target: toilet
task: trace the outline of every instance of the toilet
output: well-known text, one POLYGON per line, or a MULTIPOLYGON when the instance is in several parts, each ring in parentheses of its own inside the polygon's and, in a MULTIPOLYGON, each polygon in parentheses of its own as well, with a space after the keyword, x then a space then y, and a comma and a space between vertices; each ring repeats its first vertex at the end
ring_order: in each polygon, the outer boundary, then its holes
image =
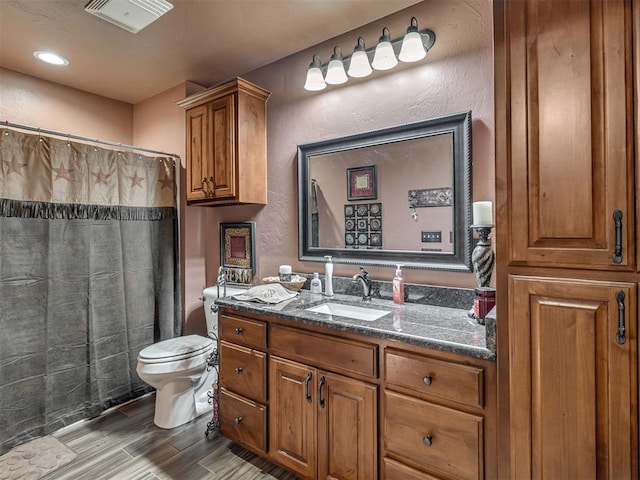
MULTIPOLYGON (((207 412, 213 412, 208 393, 212 388, 212 384, 217 381, 217 370, 211 367, 207 372, 207 358, 217 351, 218 326, 217 311, 213 303, 218 296, 218 290, 216 286, 203 289, 203 296, 207 328, 210 338, 195 334, 167 339, 146 347, 139 352, 136 371, 141 380, 155 388, 156 392, 154 422, 159 428, 168 429, 177 427, 207 412)), ((240 293, 245 289, 235 286, 227 286, 225 295, 230 296, 240 293)))

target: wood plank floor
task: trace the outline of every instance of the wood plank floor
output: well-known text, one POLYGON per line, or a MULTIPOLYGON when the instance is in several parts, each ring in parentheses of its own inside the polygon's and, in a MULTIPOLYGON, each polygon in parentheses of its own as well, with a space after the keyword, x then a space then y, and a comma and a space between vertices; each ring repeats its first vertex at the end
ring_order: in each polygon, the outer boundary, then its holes
POLYGON ((52 435, 75 452, 77 456, 71 463, 45 476, 42 480, 163 480, 168 479, 191 480, 225 480, 230 479, 253 480, 297 480, 296 476, 281 469, 232 443, 217 432, 205 436, 206 426, 212 417, 206 414, 180 427, 167 431, 154 426, 153 419, 155 395, 149 395, 115 409, 111 409, 95 419, 66 428, 52 435))

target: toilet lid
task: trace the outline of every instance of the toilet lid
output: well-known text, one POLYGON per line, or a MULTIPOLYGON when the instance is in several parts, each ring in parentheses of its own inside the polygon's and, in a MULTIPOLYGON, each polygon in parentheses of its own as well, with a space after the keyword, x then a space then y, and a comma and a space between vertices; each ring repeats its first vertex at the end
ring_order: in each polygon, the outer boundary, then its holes
POLYGON ((148 361, 166 361, 179 360, 203 353, 213 345, 213 339, 197 335, 188 335, 164 340, 146 347, 140 351, 139 358, 148 361))

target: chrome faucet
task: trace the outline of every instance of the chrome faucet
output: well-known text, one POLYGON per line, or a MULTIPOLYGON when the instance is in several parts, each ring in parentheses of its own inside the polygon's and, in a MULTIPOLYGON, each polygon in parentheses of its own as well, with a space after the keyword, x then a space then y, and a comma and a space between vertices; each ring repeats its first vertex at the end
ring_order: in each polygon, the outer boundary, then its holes
POLYGON ((221 285, 223 288, 223 293, 222 297, 226 297, 226 275, 225 270, 223 266, 220 266, 218 270, 217 283, 217 294, 219 298, 221 297, 220 292, 221 285))
POLYGON ((365 302, 371 302, 371 291, 372 283, 368 273, 363 267, 360 267, 360 272, 353 276, 353 282, 357 283, 359 280, 363 287, 363 296, 362 300, 365 302))

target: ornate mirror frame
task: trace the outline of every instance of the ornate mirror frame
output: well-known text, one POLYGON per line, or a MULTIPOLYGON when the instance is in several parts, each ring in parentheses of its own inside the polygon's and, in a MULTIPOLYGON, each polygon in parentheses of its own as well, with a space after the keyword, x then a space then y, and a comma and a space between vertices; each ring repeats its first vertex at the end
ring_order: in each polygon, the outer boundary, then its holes
MULTIPOLYGON (((471 112, 461 113, 427 120, 298 146, 298 235, 299 257, 301 261, 324 262, 324 255, 332 255, 334 263, 340 263, 382 266, 393 266, 400 263, 406 268, 443 270, 465 272, 472 272, 471 259, 472 243, 471 220, 472 164, 471 141, 471 112), (330 248, 315 247, 311 245, 311 193, 310 160, 315 156, 405 141, 430 137, 443 134, 452 134, 453 203, 453 252, 414 251, 373 249, 330 248)), ((407 198, 407 209, 403 214, 410 215, 409 200, 407 198)), ((407 195, 407 191, 403 191, 401 195, 407 195)))

